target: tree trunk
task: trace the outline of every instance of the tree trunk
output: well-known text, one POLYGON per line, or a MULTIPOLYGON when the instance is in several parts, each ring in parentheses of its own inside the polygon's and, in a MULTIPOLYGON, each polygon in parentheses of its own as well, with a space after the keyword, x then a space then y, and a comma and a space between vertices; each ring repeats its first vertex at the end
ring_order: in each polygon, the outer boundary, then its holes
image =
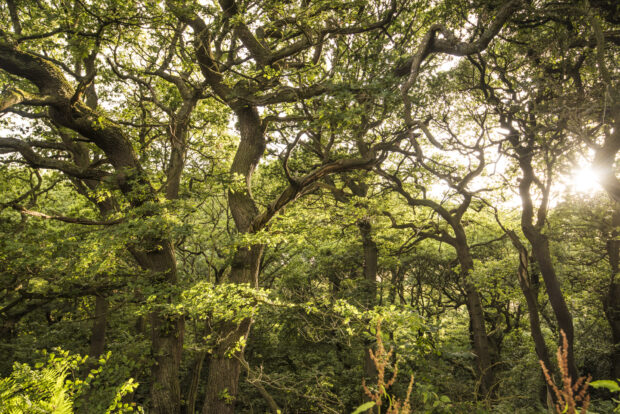
POLYGON ((482 302, 479 294, 476 288, 469 280, 465 285, 466 298, 472 333, 474 349, 477 359, 477 371, 480 377, 480 387, 476 394, 483 397, 487 396, 493 391, 494 375, 485 324, 482 302))
MULTIPOLYGON (((253 228, 253 220, 260 214, 251 195, 251 180, 253 172, 264 152, 266 145, 264 134, 264 127, 256 108, 251 106, 234 108, 239 123, 240 141, 230 171, 233 179, 240 175, 246 181, 244 190, 228 191, 228 202, 238 233, 250 233, 261 229, 253 228)), ((215 332, 223 338, 210 359, 205 402, 202 410, 203 414, 232 414, 234 410, 234 402, 237 395, 240 366, 239 356, 243 353, 244 342, 248 335, 251 325, 251 319, 246 319, 238 325, 224 324, 215 332), (238 347, 231 353, 231 347, 238 347)), ((264 246, 257 245, 249 247, 240 247, 236 252, 231 268, 229 283, 248 283, 257 288, 260 264, 264 246)))
MULTIPOLYGON (((513 146, 519 155, 519 163, 523 176, 519 185, 519 192, 522 203, 521 225, 523 233, 532 246, 533 255, 538 265, 544 281, 547 294, 560 330, 565 332, 568 344, 567 359, 569 372, 574 384, 579 377, 574 357, 574 332, 572 316, 567 305, 552 261, 548 238, 541 232, 546 221, 550 187, 550 180, 542 189, 542 200, 538 208, 536 222, 534 224, 534 206, 530 192, 532 185, 537 179, 532 164, 533 153, 532 149, 534 137, 530 136, 526 137, 530 146, 524 147, 519 141, 518 133, 510 137, 513 146)), ((562 337, 558 338, 560 345, 562 342, 562 337)))
POLYGON ((617 94, 614 94, 610 112, 612 127, 606 132, 603 146, 596 151, 593 165, 600 171, 600 180, 602 185, 611 198, 614 204, 614 210, 612 218, 612 237, 607 242, 607 251, 609 259, 611 275, 607 294, 603 301, 604 310, 611 329, 614 347, 612 355, 612 378, 620 378, 620 282, 617 278, 619 266, 620 240, 616 240, 620 234, 617 230, 620 226, 620 181, 616 176, 615 168, 616 157, 620 149, 620 105, 617 100, 617 94))
POLYGON ((364 296, 363 301, 367 309, 371 309, 376 304, 377 286, 378 256, 377 246, 372 237, 372 227, 368 219, 359 220, 358 225, 362 239, 364 262, 363 266, 364 282, 364 296))
POLYGON ((480 386, 476 393, 478 396, 487 397, 493 392, 494 378, 494 371, 492 363, 488 338, 486 330, 483 307, 480 295, 476 287, 471 280, 471 275, 474 265, 470 250, 468 246, 464 229, 459 225, 452 225, 455 232, 455 247, 459 263, 461 268, 460 273, 460 278, 464 285, 466 296, 466 303, 471 325, 474 350, 477 358, 477 371, 480 378, 480 386))
MULTIPOLYGON (((205 400, 202 412, 204 414, 234 414, 234 405, 238 391, 238 382, 241 369, 240 358, 244 352, 245 342, 248 336, 252 322, 250 318, 246 318, 240 324, 224 323, 215 331, 222 339, 210 358, 205 400)), ((230 283, 249 283, 253 286, 257 286, 260 263, 263 251, 263 246, 254 246, 250 248, 239 248, 232 265, 230 277, 230 283)))
POLYGON ((237 350, 231 353, 231 349, 237 345, 239 340, 247 338, 251 324, 251 320, 247 319, 238 325, 229 325, 223 326, 220 332, 227 334, 228 338, 219 345, 214 352, 209 364, 209 369, 206 390, 205 402, 202 410, 203 414, 227 414, 234 413, 234 406, 238 391, 238 384, 241 367, 239 360, 237 358, 243 351, 243 345, 237 350))
POLYGON ((612 358, 612 378, 620 378, 620 282, 617 277, 619 270, 620 240, 617 239, 619 235, 618 229, 620 226, 620 203, 615 201, 612 219, 613 230, 611 239, 607 241, 607 251, 609 259, 611 274, 609 288, 603 304, 606 317, 609 323, 611 329, 613 345, 612 358))
MULTIPOLYGON (((196 401, 203 367, 207 354, 207 350, 201 350, 195 355, 190 374, 191 378, 189 388, 187 393, 187 397, 185 414, 195 414, 196 410, 196 401)), ((207 322, 201 334, 207 335, 210 330, 207 322)))
MULTIPOLYGON (((392 275, 390 288, 388 296, 388 304, 395 304, 397 292, 399 295, 399 299, 403 298, 402 297, 402 287, 403 279, 405 271, 405 267, 402 263, 400 266, 391 270, 392 275)), ((402 303, 402 299, 400 302, 402 303)))
POLYGON ((199 384, 203 366, 207 353, 206 351, 201 351, 195 356, 192 372, 190 387, 188 392, 186 410, 186 414, 195 414, 196 410, 196 401, 199 384))
MULTIPOLYGON (((368 218, 363 218, 358 221, 358 225, 362 239, 364 260, 363 267, 364 281, 363 298, 364 306, 368 309, 373 309, 376 303, 377 287, 378 253, 377 246, 372 237, 372 226, 368 218)), ((364 341, 364 369, 363 373, 366 383, 372 383, 378 373, 373 360, 371 359, 369 351, 372 347, 373 341, 364 341)), ((365 400, 369 400, 365 394, 365 400)))
MULTIPOLYGON (((539 311, 538 306, 537 290, 531 280, 529 273, 529 260, 527 250, 513 231, 509 230, 507 233, 510 238, 513 245, 517 250, 519 255, 518 278, 519 284, 527 303, 530 326, 530 330, 535 347, 535 351, 539 360, 542 361, 551 373, 552 367, 548 351, 541 328, 539 311)), ((555 395, 549 384, 545 381, 547 392, 544 396, 543 403, 547 403, 547 395, 555 395)))
POLYGON ((90 343, 89 356, 96 360, 103 352, 105 345, 105 340, 107 321, 107 315, 109 307, 109 302, 106 296, 98 295, 95 298, 95 307, 94 318, 90 343))
POLYGON ((181 406, 179 376, 179 369, 183 347, 184 322, 183 318, 176 315, 170 316, 158 313, 151 313, 152 341, 152 350, 154 354, 155 364, 152 371, 154 379, 151 388, 151 396, 153 400, 153 413, 161 414, 168 413, 180 413, 181 406))
MULTIPOLYGON (((157 414, 180 413, 181 405, 179 371, 183 347, 184 327, 184 319, 182 315, 169 314, 157 309, 150 313, 152 352, 154 360, 152 371, 151 396, 153 406, 151 412, 157 414)), ((157 292, 166 292, 170 286, 177 284, 176 264, 172 245, 167 241, 158 240, 154 243, 156 247, 148 252, 141 252, 132 247, 131 252, 143 269, 147 269, 152 272, 151 279, 153 285, 158 285, 162 286, 156 289, 157 292)), ((168 297, 161 297, 160 302, 171 302, 174 298, 168 297)))
MULTIPOLYGON (((558 328, 565 333, 568 344, 568 368, 570 376, 576 381, 579 376, 574 357, 574 351, 573 347, 574 339, 574 333, 572 316, 565 301, 561 287, 556 275, 552 261, 547 237, 539 232, 534 233, 523 230, 532 246, 533 254, 537 262, 544 281, 550 304, 553 310, 558 324, 558 328)), ((560 344, 563 339, 559 338, 560 344)))

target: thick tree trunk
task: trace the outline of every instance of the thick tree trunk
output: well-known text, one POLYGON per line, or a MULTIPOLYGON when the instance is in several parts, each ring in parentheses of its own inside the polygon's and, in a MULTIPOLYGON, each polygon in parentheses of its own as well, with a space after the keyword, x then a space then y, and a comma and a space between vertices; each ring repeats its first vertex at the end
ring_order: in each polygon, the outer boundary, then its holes
POLYGON ((243 351, 243 346, 233 352, 230 351, 237 345, 239 340, 245 340, 248 336, 252 320, 246 319, 238 325, 229 324, 221 327, 219 331, 228 336, 215 350, 212 357, 209 362, 209 369, 207 381, 205 400, 202 412, 204 414, 229 414, 234 413, 234 407, 238 392, 238 385, 241 368, 240 361, 237 359, 243 351))
MULTIPOLYGON (((228 195, 229 205, 238 233, 246 233, 261 230, 253 228, 253 221, 259 213, 251 194, 251 180, 253 172, 264 152, 266 145, 264 134, 264 128, 256 107, 246 106, 234 109, 239 123, 240 141, 230 171, 233 176, 242 176, 245 181, 245 190, 230 191, 228 195)), ((217 347, 210 360, 203 414, 233 414, 238 388, 238 381, 241 368, 238 357, 243 353, 243 345, 251 327, 251 320, 246 319, 238 325, 226 324, 218 329, 217 333, 223 339, 217 347), (231 348, 237 346, 241 340, 242 344, 232 353, 231 348)), ((229 283, 248 283, 257 288, 260 264, 264 246, 256 245, 249 248, 244 247, 237 249, 231 268, 229 283)))
POLYGON ((95 307, 94 318, 90 342, 89 356, 96 359, 103 353, 105 345, 105 341, 107 322, 107 317, 109 306, 109 302, 106 296, 100 295, 95 296, 95 307))
MULTIPOLYGON (((240 358, 244 351, 245 342, 249 333, 252 322, 250 318, 243 320, 240 324, 228 323, 218 327, 217 333, 222 338, 209 361, 209 368, 207 380, 205 401, 202 412, 204 414, 234 414, 234 405, 238 392, 238 384, 241 367, 240 358)), ((249 283, 253 286, 257 286, 260 263, 263 251, 263 246, 254 246, 250 248, 240 248, 235 255, 230 276, 230 283, 249 283)))
MULTIPOLYGON (((155 309, 149 316, 151 327, 152 352, 154 360, 151 388, 152 407, 151 412, 157 414, 180 413, 181 409, 181 398, 179 376, 179 370, 183 348, 184 326, 184 318, 180 315, 166 313, 155 309)), ((176 264, 172 245, 166 241, 155 241, 156 248, 147 252, 141 252, 131 248, 131 252, 142 267, 152 272, 152 284, 161 285, 161 289, 157 289, 158 292, 165 292, 169 286, 177 284, 176 264)), ((162 297, 162 301, 170 301, 174 299, 162 297)))
POLYGON ((613 230, 611 239, 607 241, 607 251, 609 259, 611 274, 609 287, 603 304, 606 317, 611 329, 613 345, 612 360, 612 378, 620 378, 620 282, 617 277, 619 271, 620 247, 620 240, 617 240, 619 233, 616 229, 620 228, 620 202, 614 202, 615 206, 612 221, 613 230))
MULTIPOLYGON (((363 301, 364 305, 367 309, 371 309, 376 305, 377 285, 378 257, 377 245, 372 238, 372 226, 368 218, 358 220, 358 225, 362 239, 364 263, 363 262, 364 286, 363 292, 364 296, 363 301)), ((377 374, 377 370, 373 361, 370 357, 370 351, 373 341, 365 341, 364 352, 364 377, 367 384, 372 384, 377 374)))
POLYGON ((183 347, 184 319, 175 315, 170 317, 159 313, 152 313, 151 317, 152 337, 152 349, 154 354, 155 364, 153 368, 153 382, 151 388, 151 396, 153 400, 153 413, 161 414, 168 413, 180 413, 181 406, 179 376, 179 369, 183 347))
POLYGON ((600 172, 600 179, 602 185, 609 195, 614 203, 614 212, 612 218, 612 237, 607 242, 607 251, 609 259, 611 275, 607 294, 603 301, 605 315, 610 325, 614 347, 612 355, 612 378, 620 378, 620 282, 617 278, 619 269, 620 240, 616 240, 620 234, 617 229, 620 228, 620 182, 617 178, 615 168, 617 155, 620 150, 620 105, 617 100, 618 96, 614 95, 615 99, 610 111, 610 118, 612 122, 612 127, 606 134, 603 146, 597 150, 593 164, 600 172))

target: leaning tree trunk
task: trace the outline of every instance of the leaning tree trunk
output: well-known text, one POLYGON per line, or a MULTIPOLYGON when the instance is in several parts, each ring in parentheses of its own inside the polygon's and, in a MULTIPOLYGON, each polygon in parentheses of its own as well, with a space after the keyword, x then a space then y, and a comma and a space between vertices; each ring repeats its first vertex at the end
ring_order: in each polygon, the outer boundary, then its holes
MULTIPOLYGON (((537 289, 533 286, 528 269, 529 269, 529 259, 527 250, 518 237, 512 230, 508 230, 507 233, 519 255, 519 264, 517 274, 520 287, 527 303, 530 326, 530 331, 535 347, 535 351, 539 360, 543 362, 551 372, 552 368, 548 351, 541 328, 537 294, 537 289)), ((545 382, 547 391, 546 395, 555 395, 549 384, 545 382)), ((545 396, 543 403, 547 401, 545 396)))
POLYGON ((461 268, 460 273, 460 279, 464 284, 467 308, 470 320, 474 349, 477 359, 477 371, 480 378, 480 386, 477 394, 485 397, 490 395, 493 391, 494 379, 494 372, 487 333, 485 323, 484 312, 480 294, 471 279, 471 275, 474 265, 470 250, 468 246, 464 229, 459 225, 453 227, 455 234, 455 247, 459 263, 461 268))
POLYGON ((550 303, 555 315, 559 328, 566 335, 568 346, 567 358, 569 374, 575 382, 579 376, 574 357, 574 333, 572 316, 564 298, 562 290, 553 265, 549 248, 549 243, 546 236, 537 231, 533 231, 533 226, 528 229, 524 228, 524 233, 532 246, 533 255, 538 265, 543 278, 550 303))
MULTIPOLYGON (((542 231, 547 215, 547 204, 549 197, 550 183, 543 190, 543 200, 538 209, 536 222, 534 225, 534 207, 530 190, 536 178, 532 164, 533 153, 531 147, 524 147, 520 145, 517 133, 511 137, 513 146, 519 155, 519 163, 523 176, 519 185, 519 192, 522 203, 521 226, 522 230, 532 247, 533 256, 538 264, 544 281, 547 294, 560 330, 564 332, 568 343, 567 360, 569 374, 575 383, 579 376, 574 357, 574 332, 572 316, 566 302, 552 261, 548 239, 542 231)), ((532 141, 533 137, 528 137, 528 142, 532 141)), ((562 343, 562 337, 558 341, 562 343)))

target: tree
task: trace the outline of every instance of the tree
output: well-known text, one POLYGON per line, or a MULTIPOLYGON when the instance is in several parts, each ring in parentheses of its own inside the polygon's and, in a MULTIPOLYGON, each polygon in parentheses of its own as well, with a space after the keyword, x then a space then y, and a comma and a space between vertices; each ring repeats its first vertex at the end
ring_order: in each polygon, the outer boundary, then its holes
MULTIPOLYGON (((133 399, 154 413, 201 412, 230 413, 237 409, 298 410, 305 400, 318 411, 356 409, 362 385, 349 383, 365 369, 362 360, 372 341, 373 320, 384 319, 384 342, 393 343, 404 370, 425 372, 410 395, 447 404, 439 396, 445 383, 475 389, 473 378, 481 378, 480 394, 492 396, 506 374, 504 357, 518 355, 522 308, 513 288, 519 280, 526 296, 538 357, 544 359, 544 338, 557 327, 528 281, 539 266, 559 328, 567 332, 571 373, 584 365, 575 353, 585 317, 574 311, 588 308, 566 284, 569 279, 550 231, 572 232, 572 224, 549 220, 558 209, 551 200, 576 158, 590 159, 605 171, 604 184, 613 197, 617 133, 616 9, 605 1, 584 4, 478 1, 414 2, 383 0, 371 4, 352 0, 322 1, 151 1, 15 0, 0 4, 0 110, 2 130, 0 141, 0 314, 6 377, 14 360, 33 362, 28 350, 64 345, 74 353, 101 355, 112 349, 112 376, 137 378, 142 385, 124 399, 133 399), (529 246, 512 230, 500 192, 519 190, 522 202, 521 228, 529 246), (520 266, 488 212, 491 203, 520 256, 520 266), (477 372, 472 376, 467 331, 469 319, 477 372), (505 263, 518 272, 518 280, 497 269, 505 263), (424 363, 414 359, 437 352, 424 363), (294 387, 305 387, 308 397, 294 387)), ((616 328, 615 234, 607 231, 611 275, 604 305, 610 326, 616 328)), ((107 385, 80 398, 102 407, 107 385)), ((450 397, 470 405, 469 392, 453 391, 450 397)), ((528 362, 534 352, 514 358, 528 362)), ((395 395, 407 385, 394 384, 395 395)))

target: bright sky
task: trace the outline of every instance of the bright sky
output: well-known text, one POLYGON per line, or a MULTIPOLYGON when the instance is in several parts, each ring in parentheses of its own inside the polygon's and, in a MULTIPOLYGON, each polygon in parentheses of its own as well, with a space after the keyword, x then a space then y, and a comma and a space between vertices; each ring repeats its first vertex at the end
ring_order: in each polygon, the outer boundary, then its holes
POLYGON ((582 165, 573 171, 568 181, 565 185, 574 192, 584 194, 591 194, 602 191, 597 171, 590 166, 586 165, 582 165))

